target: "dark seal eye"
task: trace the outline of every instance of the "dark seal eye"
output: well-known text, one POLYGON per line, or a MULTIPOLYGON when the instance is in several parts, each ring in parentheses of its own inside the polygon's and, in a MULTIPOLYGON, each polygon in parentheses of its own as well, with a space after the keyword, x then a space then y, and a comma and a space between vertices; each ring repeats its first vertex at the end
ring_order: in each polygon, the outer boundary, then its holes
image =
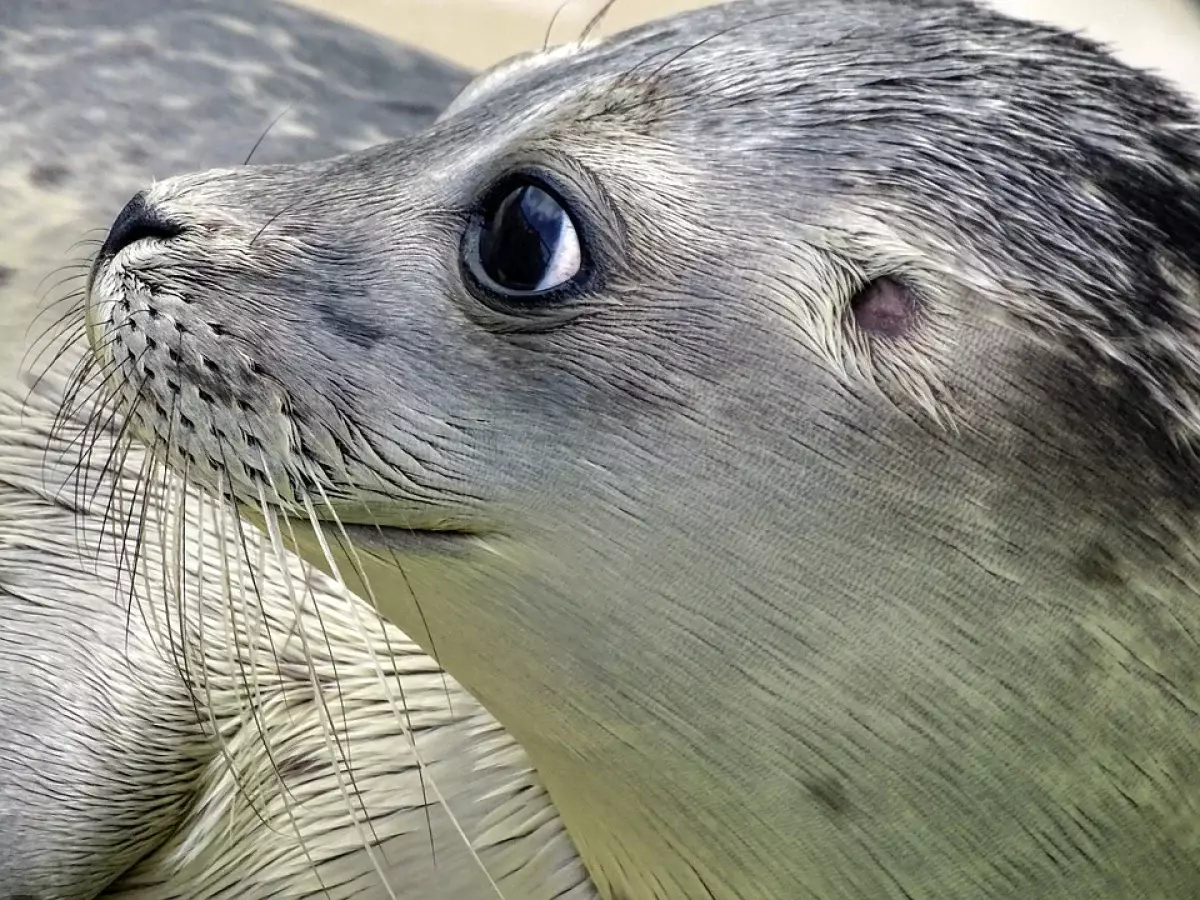
POLYGON ((567 284, 580 273, 582 266, 582 248, 574 222, 561 201, 547 189, 535 183, 525 182, 500 193, 498 200, 484 209, 473 262, 492 288, 502 293, 531 294, 543 293, 567 284))

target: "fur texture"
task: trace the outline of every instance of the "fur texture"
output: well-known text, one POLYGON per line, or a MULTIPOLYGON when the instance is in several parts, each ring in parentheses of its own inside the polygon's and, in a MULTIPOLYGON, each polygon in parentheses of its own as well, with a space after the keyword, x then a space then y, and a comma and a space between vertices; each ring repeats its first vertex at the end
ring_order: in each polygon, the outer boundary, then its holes
POLYGON ((27 851, 20 884, 4 883, 11 896, 91 897, 98 892, 107 900, 242 900, 246 898, 399 898, 586 897, 591 895, 572 849, 523 753, 486 713, 403 634, 293 557, 280 562, 257 532, 171 478, 149 486, 143 453, 114 451, 116 433, 89 434, 87 457, 79 458, 84 422, 54 422, 63 398, 63 380, 50 376, 33 391, 0 392, 0 564, 4 629, 0 630, 0 719, 24 725, 0 733, 0 824, 27 851))
POLYGON ((1200 889, 1200 611, 1195 541, 1200 154, 1196 115, 1174 90, 1075 36, 1002 17, 960 0, 747 0, 684 15, 497 77, 429 130, 398 142, 308 165, 203 172, 154 184, 145 202, 175 233, 131 246, 97 266, 89 315, 97 370, 114 376, 114 403, 178 471, 233 497, 317 565, 337 571, 439 659, 527 749, 604 897, 625 900, 1193 898, 1200 889), (497 180, 532 173, 559 194, 585 244, 585 277, 544 304, 504 305, 464 278, 464 237, 497 180), (906 299, 906 326, 887 336, 861 326, 863 291, 881 282, 906 299))

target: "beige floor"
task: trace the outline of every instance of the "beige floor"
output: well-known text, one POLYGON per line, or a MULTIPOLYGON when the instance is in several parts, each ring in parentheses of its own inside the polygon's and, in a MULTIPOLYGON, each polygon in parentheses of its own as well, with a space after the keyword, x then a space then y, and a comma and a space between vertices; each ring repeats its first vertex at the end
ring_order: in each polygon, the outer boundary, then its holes
MULTIPOLYGON (((292 0, 427 48, 472 67, 483 66, 542 44, 549 22, 563 0, 292 0)), ((993 5, 1015 14, 1081 29, 1112 44, 1131 63, 1156 68, 1200 96, 1200 12, 1193 0, 991 0, 993 5)), ((616 0, 602 30, 609 33, 637 22, 713 0, 616 0)), ((569 0, 557 18, 552 38, 559 43, 577 34, 604 0, 569 0)))
MULTIPOLYGON (((580 33, 590 18, 604 4, 602 0, 561 0, 291 0, 299 5, 312 7, 421 46, 472 67, 481 67, 542 45, 555 10, 563 6, 555 22, 551 41, 561 43, 580 33)), ((706 0, 617 0, 604 23, 604 33, 676 11, 704 5, 706 0)))

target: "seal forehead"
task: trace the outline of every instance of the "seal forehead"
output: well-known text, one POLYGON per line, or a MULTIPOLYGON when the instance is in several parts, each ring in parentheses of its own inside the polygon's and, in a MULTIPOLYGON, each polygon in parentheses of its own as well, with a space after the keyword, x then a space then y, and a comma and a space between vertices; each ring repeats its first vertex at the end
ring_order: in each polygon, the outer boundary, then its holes
POLYGON ((495 94, 525 74, 581 52, 584 46, 580 44, 567 44, 552 49, 521 54, 502 61, 477 75, 438 117, 444 119, 495 94))

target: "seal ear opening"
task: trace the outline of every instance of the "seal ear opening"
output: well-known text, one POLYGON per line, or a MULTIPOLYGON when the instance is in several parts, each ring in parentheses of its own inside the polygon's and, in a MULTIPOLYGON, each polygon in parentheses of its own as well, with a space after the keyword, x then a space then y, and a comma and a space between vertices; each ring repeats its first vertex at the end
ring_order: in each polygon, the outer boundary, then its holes
POLYGON ((918 311, 915 293, 902 281, 888 277, 881 277, 870 282, 851 299, 850 308, 856 324, 864 333, 895 339, 905 337, 915 325, 918 311))

